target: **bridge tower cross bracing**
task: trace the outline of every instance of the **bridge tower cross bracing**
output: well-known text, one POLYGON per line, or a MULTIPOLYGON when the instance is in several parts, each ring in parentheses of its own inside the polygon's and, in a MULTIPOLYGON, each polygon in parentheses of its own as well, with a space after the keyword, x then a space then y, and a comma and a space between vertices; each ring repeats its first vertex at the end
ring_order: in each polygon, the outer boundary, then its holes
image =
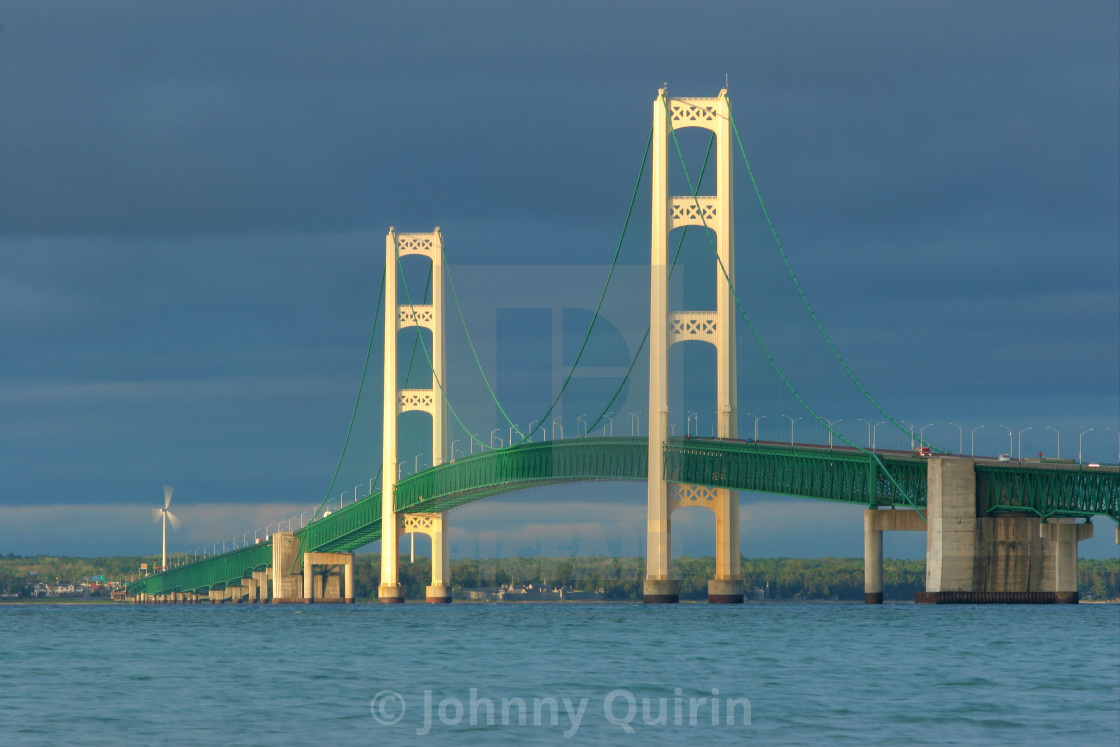
POLYGON ((647 571, 642 594, 646 603, 670 603, 679 601, 679 582, 671 577, 671 514, 677 507, 706 506, 716 514, 716 575, 709 583, 709 602, 743 602, 740 568, 739 505, 737 491, 689 485, 668 485, 663 478, 663 450, 669 434, 668 349, 674 343, 700 339, 715 346, 717 353, 717 429, 720 439, 737 437, 737 408, 734 301, 730 284, 734 280, 733 192, 732 139, 730 104, 725 88, 714 98, 669 98, 661 88, 653 106, 651 276, 648 491, 647 496, 647 571), (669 310, 668 277, 670 266, 667 237, 673 229, 693 225, 714 231, 718 256, 715 311, 669 310), (671 196, 669 192, 669 142, 673 128, 697 127, 713 131, 717 142, 716 195, 671 196))
POLYGON ((398 474, 398 419, 401 413, 415 410, 428 413, 432 419, 432 467, 445 462, 446 427, 445 384, 444 284, 442 236, 438 227, 431 233, 398 233, 391 226, 386 238, 383 432, 381 580, 378 590, 378 601, 392 603, 404 602, 404 589, 399 580, 399 539, 405 533, 411 531, 422 532, 431 536, 432 556, 432 581, 425 591, 428 602, 451 602, 449 561, 444 513, 426 514, 421 522, 408 514, 397 516, 394 504, 394 495, 398 474), (432 381, 429 389, 402 389, 398 387, 398 332, 410 326, 425 328, 431 331, 432 341, 431 347, 432 381), (398 257, 412 254, 426 256, 432 263, 432 304, 400 303, 398 295, 398 257))

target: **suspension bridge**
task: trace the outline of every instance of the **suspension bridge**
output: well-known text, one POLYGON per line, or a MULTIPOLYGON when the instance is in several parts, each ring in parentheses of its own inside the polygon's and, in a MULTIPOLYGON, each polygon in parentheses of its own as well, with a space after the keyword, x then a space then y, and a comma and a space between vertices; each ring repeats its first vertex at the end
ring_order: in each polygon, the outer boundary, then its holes
POLYGON ((647 483, 646 603, 678 602, 670 549, 673 513, 681 508, 703 507, 715 512, 715 576, 708 583, 709 602, 741 603, 739 490, 863 505, 866 601, 882 602, 882 532, 926 531, 927 587, 917 598, 924 602, 1077 602, 1077 542, 1093 535, 1092 516, 1103 515, 1120 524, 1120 466, 1004 461, 952 455, 929 444, 882 408, 849 369, 809 305, 763 205, 724 89, 714 98, 672 98, 662 89, 654 102, 651 131, 620 239, 597 305, 568 371, 553 391, 552 400, 524 432, 510 417, 479 357, 446 261, 442 233, 389 233, 371 348, 380 322, 383 330, 381 464, 367 495, 330 511, 325 501, 307 525, 225 553, 211 555, 140 579, 127 587, 134 601, 353 602, 353 550, 381 541, 380 602, 403 602, 398 541, 409 532, 431 537, 432 573, 427 602, 451 602, 447 533, 450 510, 488 497, 546 485, 595 481, 637 481, 647 483), (545 425, 575 392, 576 372, 605 324, 602 311, 648 162, 651 187, 648 327, 627 368, 600 392, 582 393, 600 412, 569 438, 550 438, 545 425), (448 378, 445 325, 449 306, 457 311, 471 356, 503 428, 509 425, 509 443, 493 449, 475 434, 448 378), (735 163, 745 165, 774 259, 769 272, 735 259, 735 163), (802 414, 789 418, 790 443, 758 440, 759 415, 754 415, 754 438, 739 437, 740 390, 759 411, 775 398, 802 414), (401 418, 413 411, 426 418, 424 454, 434 466, 402 477, 401 418), (612 415, 643 394, 648 426, 646 435, 614 436, 612 415), (918 445, 917 451, 875 449, 871 435, 873 415, 918 445), (697 129, 709 135, 702 166, 691 172, 678 133, 697 129), (835 405, 842 400, 847 421, 863 420, 870 431, 866 446, 840 431, 835 405), (427 281, 414 298, 404 263, 411 256, 427 262, 427 281), (828 443, 794 441, 794 423, 804 419, 819 426, 828 443), (710 438, 699 434, 698 396, 715 415, 710 438), (787 322, 796 311, 805 334, 790 335, 787 322), (404 330, 414 334, 410 355, 399 355, 404 330), (648 356, 648 380, 634 386, 643 356, 648 356), (456 452, 455 442, 471 440, 470 454, 456 452), (683 252, 689 231, 700 243, 683 252), (702 278, 681 288, 681 277, 702 278), (674 359, 671 347, 691 351, 674 359), (680 228, 674 251, 668 237, 680 228), (685 436, 674 433, 683 416, 685 436))

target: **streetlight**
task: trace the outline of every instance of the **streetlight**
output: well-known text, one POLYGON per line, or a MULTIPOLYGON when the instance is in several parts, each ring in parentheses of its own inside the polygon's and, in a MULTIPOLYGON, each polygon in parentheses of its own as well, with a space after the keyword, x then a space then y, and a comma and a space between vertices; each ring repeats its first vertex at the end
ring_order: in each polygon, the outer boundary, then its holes
POLYGON ((913 451, 915 446, 914 439, 914 432, 915 428, 914 424, 904 420, 899 420, 898 423, 903 423, 909 426, 909 431, 911 443, 910 446, 910 450, 913 451))
POLYGON ((1012 457, 1014 456, 1013 440, 1013 435, 1012 430, 1010 427, 1003 425, 999 425, 997 426, 1004 429, 1008 431, 1009 441, 1009 456, 1012 457))
POLYGON ((1060 432, 1056 429, 1050 426, 1044 426, 1044 429, 1052 430, 1056 434, 1057 438, 1057 449, 1056 458, 1060 459, 1061 455, 1060 446, 1060 432))
POLYGON ((536 420, 530 422, 528 433, 528 441, 532 443, 532 437, 535 431, 535 426, 540 421, 536 420))
POLYGON ((971 429, 971 456, 975 457, 975 435, 976 431, 985 427, 986 426, 982 425, 971 429))
POLYGON ((376 477, 371 477, 369 481, 369 495, 372 495, 373 491, 373 485, 375 478, 376 477))
POLYGON ((1033 427, 1028 427, 1019 431, 1018 436, 1019 458, 1020 462, 1022 460, 1021 447, 1021 438, 1023 433, 1029 430, 1033 429, 1033 427))
POLYGON ((833 447, 833 428, 834 424, 842 422, 842 419, 830 420, 826 418, 821 418, 828 424, 829 436, 829 448, 832 449, 833 447))
POLYGON ((603 416, 608 419, 609 429, 609 436, 613 437, 613 419, 614 411, 607 413, 603 416))
POLYGON ((402 462, 398 464, 398 475, 397 479, 399 482, 402 478, 402 473, 403 467, 407 465, 406 464, 402 462))
POLYGON ((929 427, 933 426, 932 422, 931 424, 927 424, 923 426, 919 429, 919 441, 922 445, 926 445, 924 437, 924 430, 929 427))
MULTIPOLYGON (((470 453, 473 455, 475 443, 479 440, 479 434, 475 433, 473 438, 471 440, 471 449, 470 453)), ((480 446, 481 448, 481 442, 479 442, 480 446)))
POLYGON ((454 439, 451 444, 451 461, 453 462, 455 458, 455 445, 458 443, 459 439, 454 439))
POLYGON ((955 425, 959 430, 959 442, 958 455, 963 457, 963 427, 960 425, 953 422, 949 422, 948 425, 955 425))
POLYGON ((585 413, 577 416, 577 432, 579 423, 583 422, 583 437, 587 437, 587 424, 586 420, 587 414, 585 413))
POLYGON ((265 539, 268 540, 271 535, 270 531, 269 531, 273 525, 274 524, 267 524, 265 533, 266 535, 265 539))
POLYGON ((509 439, 508 443, 511 447, 513 444, 513 434, 514 430, 518 428, 517 424, 511 423, 509 431, 509 439))
POLYGON ((563 425, 558 421, 562 421, 562 415, 558 417, 553 419, 552 424, 552 440, 556 440, 556 431, 559 427, 560 435, 560 439, 563 439, 563 425))
POLYGON ((877 428, 882 425, 886 423, 886 421, 880 421, 873 426, 872 431, 871 447, 872 451, 876 451, 877 435, 877 428))
POLYGON ((794 418, 786 414, 782 414, 782 416, 787 418, 790 422, 790 445, 793 445, 794 441, 794 423, 804 418, 800 417, 794 418))
POLYGON ((637 431, 638 431, 640 427, 639 418, 641 410, 634 412, 630 412, 629 414, 631 418, 631 435, 634 436, 638 435, 637 431))
MULTIPOLYGON (((305 527, 304 517, 307 512, 308 514, 308 511, 302 511, 300 514, 301 528, 305 527)), ((371 493, 372 495, 372 490, 371 493)))
POLYGON ((699 429, 698 423, 698 419, 699 413, 695 411, 688 411, 686 418, 686 435, 691 436, 691 424, 694 418, 695 419, 697 430, 699 429))
MULTIPOLYGON (((500 428, 495 428, 491 431, 490 438, 490 442, 491 448, 494 448, 494 443, 496 435, 499 432, 500 428)), ((502 441, 499 437, 498 440, 499 444, 502 444, 502 441)), ((501 448, 501 446, 498 447, 501 448)))
POLYGON ((745 413, 750 417, 754 418, 754 441, 757 442, 758 440, 759 427, 758 424, 761 419, 765 419, 766 415, 755 415, 752 413, 745 413))
POLYGON ((1089 428, 1083 431, 1079 435, 1079 442, 1078 463, 1081 464, 1083 460, 1082 459, 1082 438, 1084 434, 1096 430, 1093 428, 1089 428))
POLYGON ((354 486, 354 502, 357 502, 358 498, 357 493, 358 489, 360 486, 360 484, 354 486))
POLYGON ((862 418, 858 418, 859 421, 864 422, 867 426, 868 433, 867 440, 867 445, 869 449, 872 447, 872 424, 867 420, 862 418))

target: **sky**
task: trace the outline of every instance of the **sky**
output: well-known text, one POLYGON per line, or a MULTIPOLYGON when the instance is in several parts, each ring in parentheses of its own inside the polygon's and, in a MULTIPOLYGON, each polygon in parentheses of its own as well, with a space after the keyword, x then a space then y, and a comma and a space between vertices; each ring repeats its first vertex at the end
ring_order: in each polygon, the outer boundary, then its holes
MULTIPOLYGON (((1008 451, 1002 424, 1021 432, 1023 453, 1070 456, 1115 463, 1120 455, 1120 15, 1115 2, 767 3, 714 2, 518 3, 52 3, 0 2, 0 553, 102 555, 158 552, 159 532, 148 516, 169 483, 183 526, 168 543, 177 552, 251 533, 318 505, 331 482, 354 407, 381 275, 386 230, 442 231, 483 338, 497 334, 485 293, 466 286, 485 277, 561 277, 548 268, 602 271, 617 242, 660 85, 679 96, 714 96, 726 82, 753 171, 798 278, 849 365, 886 408, 955 447, 975 426, 977 453, 1008 451)), ((597 484, 527 491, 458 509, 451 516, 454 554, 639 554, 644 513, 643 486, 597 484)), ((743 553, 748 556, 858 556, 863 550, 859 507, 743 495, 743 553)), ((675 516, 674 553, 711 555, 712 517, 675 516)), ((597 280, 579 291, 553 288, 545 307, 586 309, 593 305, 597 280)), ((1101 517, 1081 556, 1116 556, 1111 522, 1101 517)), ((920 537, 887 538, 887 555, 921 557, 920 537)))

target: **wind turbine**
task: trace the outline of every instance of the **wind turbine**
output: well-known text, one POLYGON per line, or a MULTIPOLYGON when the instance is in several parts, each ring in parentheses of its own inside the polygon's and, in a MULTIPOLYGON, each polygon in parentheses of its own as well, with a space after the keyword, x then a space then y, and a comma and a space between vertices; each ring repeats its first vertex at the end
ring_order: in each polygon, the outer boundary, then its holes
POLYGON ((169 511, 169 505, 171 501, 173 490, 171 486, 165 484, 164 489, 165 502, 163 509, 153 508, 152 511, 153 521, 158 522, 162 519, 162 570, 167 570, 167 547, 166 543, 167 533, 167 525, 169 521, 175 531, 179 526, 179 519, 169 511))

